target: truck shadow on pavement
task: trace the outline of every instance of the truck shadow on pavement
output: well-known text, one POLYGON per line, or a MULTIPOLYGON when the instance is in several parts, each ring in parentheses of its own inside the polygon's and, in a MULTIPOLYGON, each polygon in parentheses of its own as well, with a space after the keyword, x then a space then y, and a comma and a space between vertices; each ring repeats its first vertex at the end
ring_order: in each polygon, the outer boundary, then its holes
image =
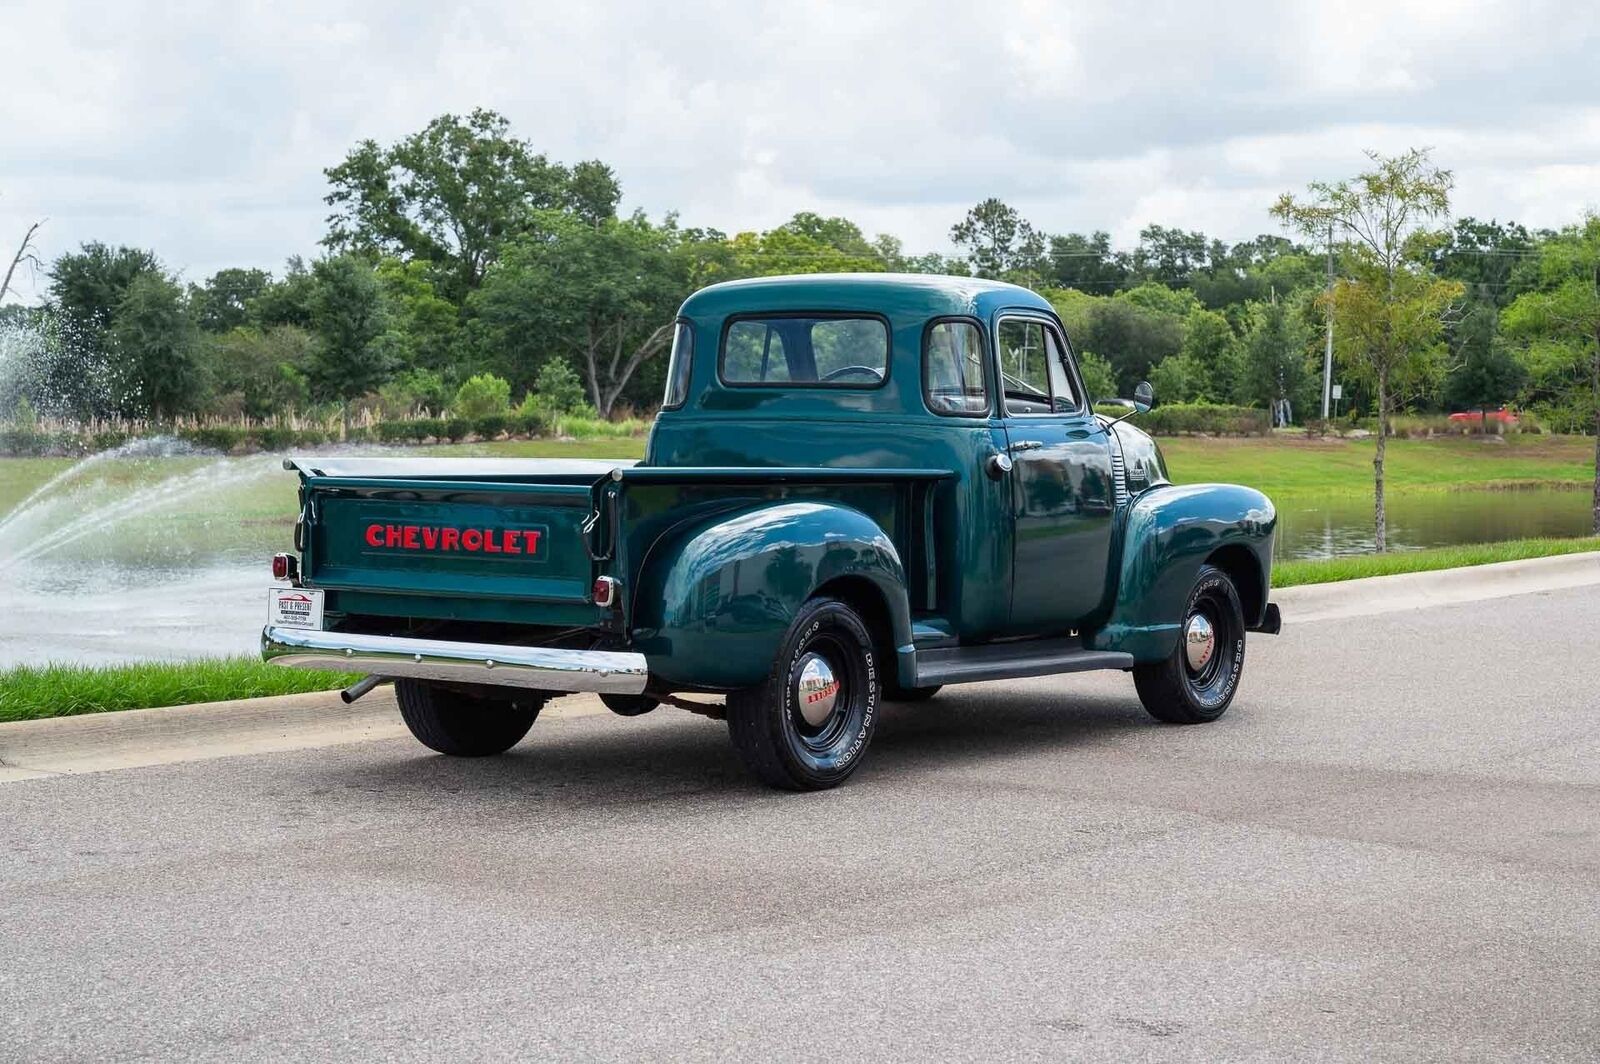
MULTIPOLYGON (((436 755, 405 740, 383 745, 384 758, 359 766, 331 763, 323 771, 328 786, 380 791, 402 799, 467 793, 486 798, 498 792, 524 803, 530 798, 561 804, 652 801, 705 793, 773 794, 746 775, 729 742, 725 724, 662 707, 646 717, 625 719, 602 715, 539 721, 521 744, 502 757, 459 760, 436 755)), ((1017 757, 1064 754, 1101 745, 1115 736, 1164 728, 1145 715, 1135 699, 1028 690, 965 692, 956 689, 923 703, 885 703, 867 761, 847 787, 890 782, 915 784, 918 775, 953 768, 976 768, 1017 757)))

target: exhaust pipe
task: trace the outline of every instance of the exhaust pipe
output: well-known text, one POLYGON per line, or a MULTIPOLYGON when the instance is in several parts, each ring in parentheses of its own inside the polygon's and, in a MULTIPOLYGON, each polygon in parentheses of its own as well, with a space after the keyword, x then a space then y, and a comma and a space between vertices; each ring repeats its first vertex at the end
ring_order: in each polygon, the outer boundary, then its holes
POLYGON ((374 674, 366 677, 340 692, 341 700, 346 704, 350 704, 367 694, 380 684, 385 682, 390 678, 374 674))

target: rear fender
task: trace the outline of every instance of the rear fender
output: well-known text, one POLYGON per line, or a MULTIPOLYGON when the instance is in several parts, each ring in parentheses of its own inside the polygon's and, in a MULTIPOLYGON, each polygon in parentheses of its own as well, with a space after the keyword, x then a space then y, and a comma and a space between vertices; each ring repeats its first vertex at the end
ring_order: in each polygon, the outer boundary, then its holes
POLYGON ((1159 487, 1143 493, 1132 502, 1123 525, 1115 601, 1108 622, 1088 637, 1093 649, 1128 652, 1140 663, 1166 659, 1176 646, 1184 609, 1201 565, 1223 548, 1244 547, 1259 568, 1261 601, 1245 620, 1248 627, 1259 624, 1264 610, 1277 517, 1271 500, 1256 490, 1235 485, 1203 484, 1159 487))
POLYGON ((767 502, 693 521, 668 532, 652 547, 636 585, 633 646, 648 657, 652 678, 667 687, 733 689, 755 685, 768 675, 782 639, 799 607, 822 586, 845 577, 867 581, 882 595, 896 648, 911 644, 911 629, 903 566, 893 542, 873 520, 857 509, 836 503, 792 500, 767 502))

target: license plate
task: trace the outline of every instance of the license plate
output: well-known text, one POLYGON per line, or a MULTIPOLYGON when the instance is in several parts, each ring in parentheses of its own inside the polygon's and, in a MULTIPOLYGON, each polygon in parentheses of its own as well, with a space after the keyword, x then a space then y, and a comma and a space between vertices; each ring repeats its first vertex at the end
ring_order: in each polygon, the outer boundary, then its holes
POLYGON ((269 624, 278 627, 313 629, 320 630, 323 625, 323 591, 319 590, 290 587, 273 586, 269 588, 269 624))

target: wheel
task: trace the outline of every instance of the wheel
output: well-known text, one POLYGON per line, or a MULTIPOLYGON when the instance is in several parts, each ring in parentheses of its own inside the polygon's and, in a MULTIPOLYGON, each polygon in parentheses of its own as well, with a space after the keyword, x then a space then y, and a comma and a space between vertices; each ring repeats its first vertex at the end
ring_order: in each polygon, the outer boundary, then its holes
POLYGON ((598 696, 604 705, 615 714, 626 717, 638 716, 650 712, 660 705, 659 700, 643 695, 608 694, 598 696))
POLYGON ((768 785, 788 790, 819 790, 839 785, 858 767, 873 735, 881 691, 872 638, 861 618, 844 602, 820 597, 805 603, 786 632, 770 673, 761 685, 732 693, 727 699, 727 716, 732 742, 749 771, 768 785))
POLYGON ((902 687, 896 682, 886 679, 883 685, 883 697, 885 701, 902 702, 919 702, 929 700, 942 689, 942 685, 938 685, 922 687, 902 687))
POLYGON ((1172 655, 1159 663, 1136 665, 1133 670, 1136 689, 1145 708, 1155 718, 1168 723, 1187 724, 1210 722, 1222 717, 1234 697, 1242 671, 1245 652, 1245 625, 1240 600, 1231 579, 1220 569, 1208 565, 1201 568, 1184 610, 1180 637, 1172 655))
POLYGON ((483 698, 416 680, 398 679, 394 686, 402 717, 412 734, 424 745, 443 754, 462 757, 478 757, 499 754, 511 748, 525 736, 538 715, 547 697, 539 692, 526 692, 503 698, 483 698))

